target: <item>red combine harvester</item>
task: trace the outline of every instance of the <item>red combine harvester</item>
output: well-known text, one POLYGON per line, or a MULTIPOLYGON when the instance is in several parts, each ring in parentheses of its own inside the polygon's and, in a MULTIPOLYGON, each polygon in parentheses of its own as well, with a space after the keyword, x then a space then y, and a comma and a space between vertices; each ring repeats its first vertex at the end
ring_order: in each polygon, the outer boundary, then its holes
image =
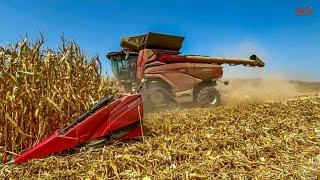
MULTIPOLYGON (((107 56, 111 63, 113 73, 123 86, 126 92, 133 92, 141 87, 140 93, 142 94, 145 103, 150 110, 160 109, 163 107, 170 107, 189 103, 196 104, 203 106, 217 106, 220 102, 220 96, 218 91, 215 87, 223 74, 222 64, 251 66, 252 67, 264 67, 264 62, 259 59, 255 54, 248 59, 230 58, 193 55, 183 55, 179 52, 182 46, 184 37, 155 33, 149 33, 144 35, 123 38, 120 44, 123 50, 116 52, 110 52, 107 56)), ((226 80, 224 83, 229 84, 226 80)))
POLYGON ((151 108, 151 110, 178 105, 186 103, 194 103, 206 106, 215 106, 219 104, 220 100, 219 92, 215 88, 217 82, 222 76, 223 72, 221 64, 252 66, 264 67, 264 63, 257 56, 253 55, 248 59, 228 58, 188 55, 181 55, 179 51, 182 45, 183 37, 154 33, 150 33, 145 35, 123 38, 121 42, 122 50, 118 52, 114 52, 108 53, 107 57, 111 60, 112 69, 115 76, 121 83, 126 91, 132 93, 116 100, 111 96, 103 99, 65 128, 57 131, 49 137, 18 155, 11 163, 21 164, 35 158, 40 158, 52 154, 70 151, 87 144, 93 140, 100 140, 102 143, 115 140, 122 141, 130 139, 139 138, 143 135, 142 123, 143 115, 143 104, 151 108))

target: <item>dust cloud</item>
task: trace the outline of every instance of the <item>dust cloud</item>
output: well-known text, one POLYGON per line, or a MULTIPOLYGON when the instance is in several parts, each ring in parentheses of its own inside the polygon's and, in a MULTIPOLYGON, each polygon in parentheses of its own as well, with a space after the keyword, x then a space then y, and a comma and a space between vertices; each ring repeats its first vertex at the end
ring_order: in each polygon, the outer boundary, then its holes
POLYGON ((221 96, 222 104, 226 105, 230 105, 246 103, 256 103, 278 101, 285 100, 297 95, 299 91, 296 85, 280 77, 264 77, 266 78, 252 79, 231 79, 229 85, 224 85, 219 82, 218 86, 221 96))

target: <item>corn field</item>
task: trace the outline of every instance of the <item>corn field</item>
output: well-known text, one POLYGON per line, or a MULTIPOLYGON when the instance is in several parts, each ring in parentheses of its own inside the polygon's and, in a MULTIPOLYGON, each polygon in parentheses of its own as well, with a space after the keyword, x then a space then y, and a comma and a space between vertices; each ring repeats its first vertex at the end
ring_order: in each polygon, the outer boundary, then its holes
MULTIPOLYGON (((66 156, 51 156, 40 159, 35 159, 23 165, 16 165, 0 164, 0 178, 7 179, 150 179, 313 179, 320 178, 320 83, 255 80, 237 80, 224 89, 220 87, 222 98, 224 102, 223 106, 212 108, 193 108, 150 113, 146 115, 144 119, 145 136, 142 141, 119 142, 112 143, 102 148, 92 149, 83 146, 78 153, 66 156)), ((90 58, 79 47, 76 43, 63 40, 60 48, 56 51, 43 48, 43 37, 32 43, 25 40, 5 48, 0 48, 0 153, 0 161, 5 162, 18 152, 32 145, 72 121, 93 104, 107 95, 117 93, 119 87, 113 80, 101 76, 101 67, 98 57, 90 58)))
POLYGON ((101 65, 98 57, 89 58, 85 52, 81 50, 75 42, 69 42, 63 39, 61 45, 56 51, 47 48, 43 48, 44 41, 42 37, 31 43, 27 38, 4 48, 0 48, 0 146, 0 161, 6 161, 8 155, 18 152, 33 145, 35 143, 47 136, 57 129, 65 125, 106 95, 116 93, 117 90, 115 82, 101 75, 101 65))

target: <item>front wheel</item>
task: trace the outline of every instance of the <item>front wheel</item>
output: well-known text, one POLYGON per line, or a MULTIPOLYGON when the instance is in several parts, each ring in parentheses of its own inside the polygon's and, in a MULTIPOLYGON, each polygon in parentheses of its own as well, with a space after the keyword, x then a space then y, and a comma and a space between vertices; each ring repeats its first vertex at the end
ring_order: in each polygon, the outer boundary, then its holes
POLYGON ((175 100, 172 94, 172 91, 170 86, 162 82, 161 82, 153 81, 155 82, 150 82, 147 87, 146 91, 143 96, 144 98, 144 104, 146 108, 146 112, 153 111, 171 110, 172 109, 179 108, 179 105, 175 100))
POLYGON ((196 95, 196 100, 199 105, 203 107, 207 106, 214 107, 221 105, 220 104, 220 95, 218 90, 213 86, 205 86, 200 89, 196 95))

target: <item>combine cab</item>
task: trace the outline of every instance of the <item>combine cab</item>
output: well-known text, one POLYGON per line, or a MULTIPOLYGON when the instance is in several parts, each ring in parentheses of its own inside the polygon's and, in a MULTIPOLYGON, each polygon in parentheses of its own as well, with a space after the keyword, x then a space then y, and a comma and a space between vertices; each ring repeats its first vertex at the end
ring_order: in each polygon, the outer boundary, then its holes
POLYGON ((120 43, 122 50, 118 52, 110 52, 107 56, 111 63, 112 70, 115 76, 123 86, 126 92, 136 91, 137 88, 142 87, 141 93, 143 94, 144 103, 153 109, 164 107, 169 107, 189 103, 194 103, 203 106, 217 106, 220 102, 220 96, 218 90, 216 89, 217 81, 222 77, 223 73, 222 64, 251 66, 252 67, 264 67, 264 62, 259 59, 255 54, 248 59, 214 57, 193 55, 183 55, 179 52, 182 46, 184 37, 168 35, 156 33, 149 33, 144 35, 123 38, 120 43))

